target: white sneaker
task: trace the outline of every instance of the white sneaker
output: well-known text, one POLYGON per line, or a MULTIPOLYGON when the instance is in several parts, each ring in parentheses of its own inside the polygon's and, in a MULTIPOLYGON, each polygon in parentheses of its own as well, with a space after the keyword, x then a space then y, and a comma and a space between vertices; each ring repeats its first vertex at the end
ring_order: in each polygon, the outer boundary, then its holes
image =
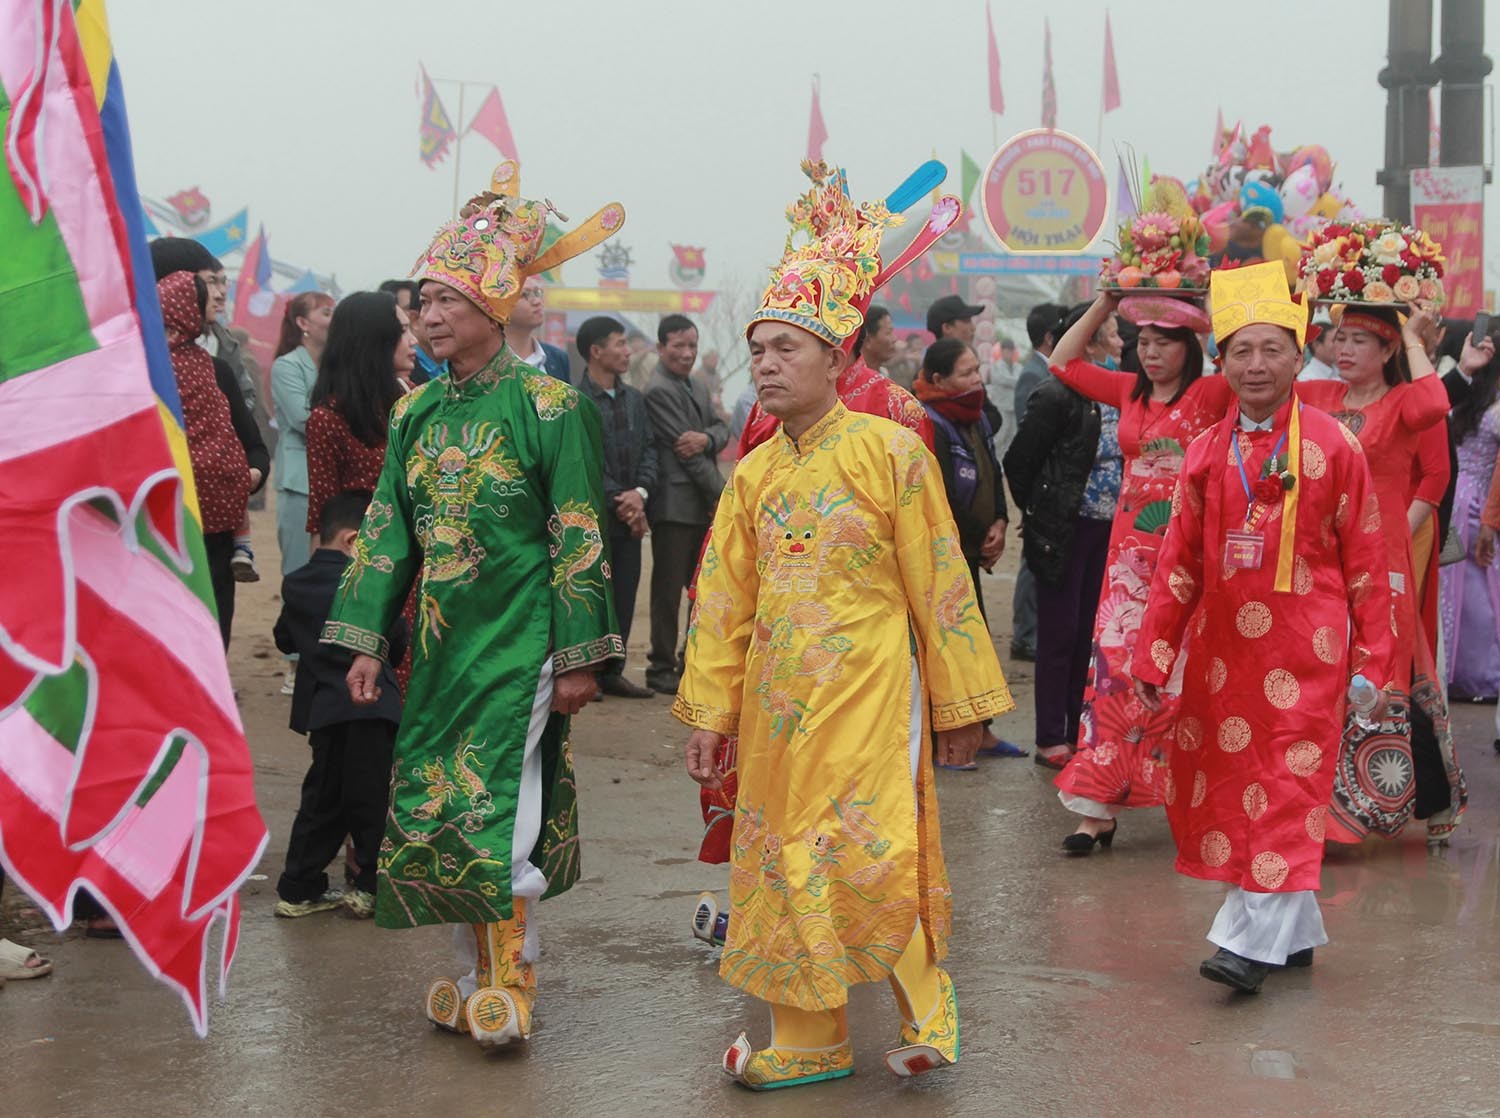
POLYGON ((283 695, 293 695, 295 690, 296 670, 294 667, 287 670, 280 692, 283 695))

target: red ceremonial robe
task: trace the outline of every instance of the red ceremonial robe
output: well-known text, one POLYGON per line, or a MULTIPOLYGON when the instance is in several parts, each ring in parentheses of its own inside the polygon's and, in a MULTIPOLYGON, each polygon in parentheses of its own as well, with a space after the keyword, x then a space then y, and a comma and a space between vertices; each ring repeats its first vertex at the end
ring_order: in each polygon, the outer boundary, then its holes
POLYGON ((1175 752, 1163 794, 1178 851, 1177 872, 1261 892, 1313 891, 1319 884, 1326 824, 1350 675, 1360 671, 1380 688, 1390 679, 1393 639, 1386 547, 1371 476, 1358 441, 1329 416, 1295 400, 1276 412, 1272 431, 1242 432, 1233 414, 1203 433, 1188 450, 1131 667, 1135 677, 1160 685, 1167 681, 1190 626, 1194 635, 1186 663, 1175 752), (1243 531, 1251 508, 1233 447, 1237 440, 1249 484, 1254 490, 1263 466, 1289 430, 1293 404, 1297 407, 1300 436, 1292 498, 1294 533, 1283 570, 1283 499, 1255 500, 1263 552, 1258 569, 1230 569, 1225 562, 1226 533, 1243 531))

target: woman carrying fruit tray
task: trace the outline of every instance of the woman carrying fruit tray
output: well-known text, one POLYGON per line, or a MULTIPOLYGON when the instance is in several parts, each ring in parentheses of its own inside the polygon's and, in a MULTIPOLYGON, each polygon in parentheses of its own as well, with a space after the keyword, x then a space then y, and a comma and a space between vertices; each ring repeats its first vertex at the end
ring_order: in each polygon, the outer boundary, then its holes
POLYGON ((1188 443, 1224 416, 1233 394, 1222 376, 1203 377, 1204 354, 1198 335, 1209 330, 1207 314, 1191 300, 1154 293, 1131 295, 1122 300, 1107 290, 1059 343, 1052 355, 1053 373, 1073 389, 1099 403, 1119 408, 1119 443, 1124 456, 1124 476, 1112 528, 1094 633, 1094 671, 1085 692, 1077 749, 1056 780, 1062 804, 1082 817, 1077 830, 1062 843, 1068 854, 1088 854, 1097 845, 1111 846, 1121 809, 1155 806, 1163 802, 1162 784, 1170 761, 1181 681, 1181 666, 1163 692, 1161 710, 1151 714, 1136 698, 1130 680, 1130 662, 1171 510, 1171 501, 1188 443), (1117 308, 1121 315, 1140 327, 1134 371, 1112 372, 1078 359, 1084 343, 1117 308))

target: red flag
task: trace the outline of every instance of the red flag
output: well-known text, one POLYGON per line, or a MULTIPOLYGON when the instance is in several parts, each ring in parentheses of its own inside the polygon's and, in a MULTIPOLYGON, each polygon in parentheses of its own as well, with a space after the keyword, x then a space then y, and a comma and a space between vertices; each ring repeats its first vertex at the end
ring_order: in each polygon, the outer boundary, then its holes
POLYGON ((272 271, 263 225, 257 236, 245 253, 237 282, 232 322, 234 326, 244 329, 249 336, 249 349, 268 377, 279 338, 280 326, 288 296, 269 290, 272 271))
POLYGON ((451 121, 424 67, 419 64, 421 79, 422 113, 419 137, 419 157, 430 168, 434 168, 446 155, 450 145, 457 137, 451 121))
POLYGON ((1117 109, 1122 105, 1109 15, 1106 11, 1104 69, 1103 111, 1108 112, 1117 109))
POLYGON ((807 159, 813 162, 822 161, 822 147, 828 136, 820 105, 820 82, 815 78, 813 84, 807 150, 807 159))
POLYGON ((1001 84, 1000 59, 997 42, 995 37, 989 4, 986 3, 986 16, 988 36, 988 71, 990 108, 993 113, 1003 115, 1004 111, 1003 93, 1001 84))
POLYGON ((1057 128, 1057 101, 1053 73, 1050 27, 1050 21, 1044 19, 1044 60, 1042 110, 1042 126, 1050 130, 1057 128))
POLYGON ((505 158, 515 160, 519 159, 514 140, 497 87, 492 88, 469 125, 467 131, 477 133, 491 142, 505 158))

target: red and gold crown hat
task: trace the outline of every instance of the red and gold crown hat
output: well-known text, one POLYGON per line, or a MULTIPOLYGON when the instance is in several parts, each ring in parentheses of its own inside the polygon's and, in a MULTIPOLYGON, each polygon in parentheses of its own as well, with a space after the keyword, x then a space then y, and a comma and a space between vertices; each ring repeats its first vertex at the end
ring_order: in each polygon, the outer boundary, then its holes
POLYGON ((509 159, 496 166, 489 190, 468 200, 457 219, 444 225, 416 263, 411 277, 418 282, 431 280, 450 286, 474 302, 487 316, 505 324, 527 278, 546 271, 610 238, 623 227, 625 213, 620 203, 610 203, 579 226, 543 249, 549 214, 566 221, 549 200, 535 201, 519 199, 519 164, 509 159))
POLYGON ((779 321, 798 326, 828 344, 848 349, 853 344, 876 291, 948 232, 962 211, 957 197, 937 196, 927 221, 912 242, 889 264, 881 255, 882 240, 887 230, 903 222, 901 212, 942 183, 947 171, 937 160, 925 163, 884 200, 855 204, 849 196, 845 171, 822 162, 803 161, 802 169, 813 185, 786 210, 791 228, 782 257, 745 332, 761 321, 779 321))

